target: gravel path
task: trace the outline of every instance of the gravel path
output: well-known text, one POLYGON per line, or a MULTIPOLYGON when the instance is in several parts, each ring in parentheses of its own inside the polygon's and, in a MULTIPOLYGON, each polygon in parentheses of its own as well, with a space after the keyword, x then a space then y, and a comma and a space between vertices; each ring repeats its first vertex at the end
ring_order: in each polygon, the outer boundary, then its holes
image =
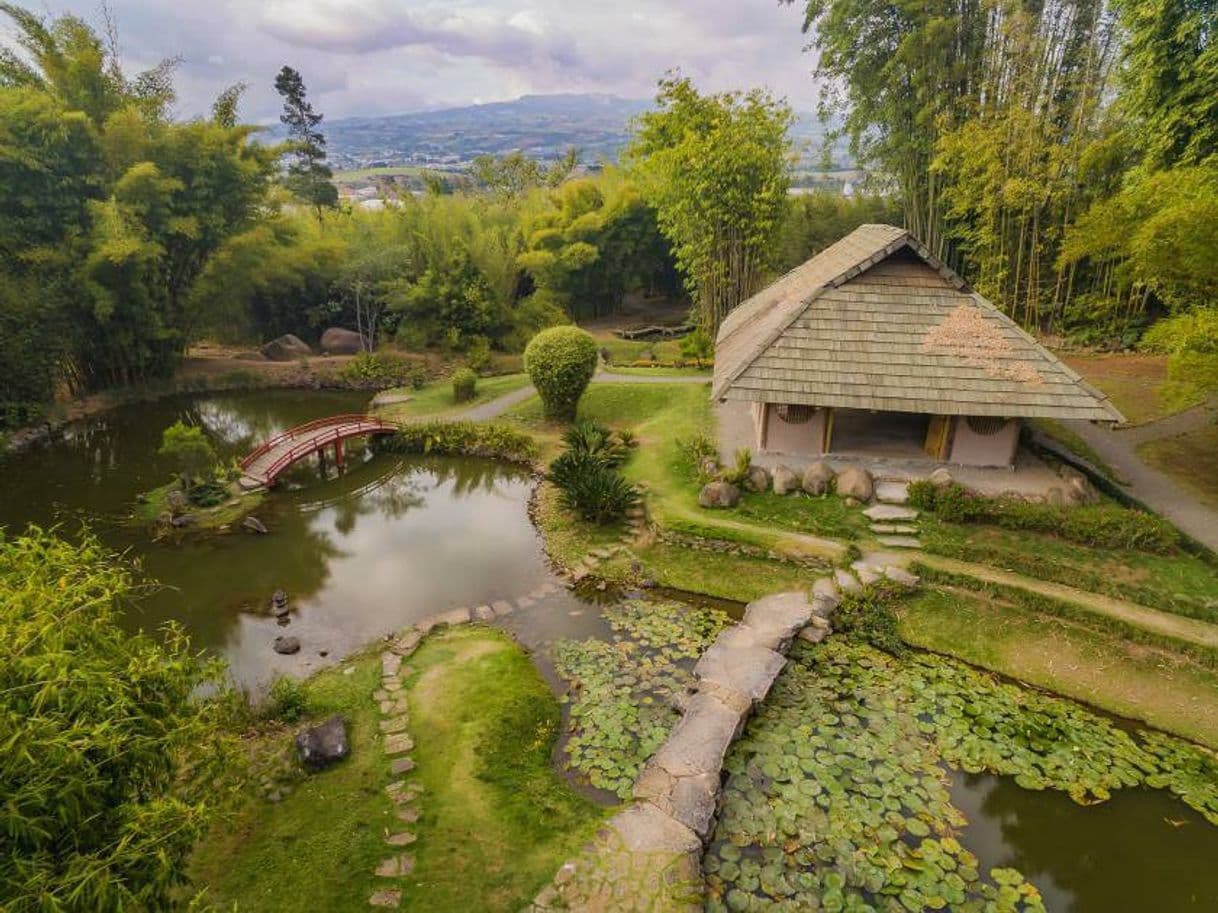
POLYGON ((1218 551, 1218 512, 1202 503, 1169 476, 1145 463, 1135 449, 1142 443, 1185 433, 1215 420, 1212 404, 1195 408, 1174 416, 1126 430, 1112 430, 1088 423, 1070 423, 1074 431, 1125 481, 1122 486, 1129 494, 1174 523, 1189 536, 1213 550, 1218 551))

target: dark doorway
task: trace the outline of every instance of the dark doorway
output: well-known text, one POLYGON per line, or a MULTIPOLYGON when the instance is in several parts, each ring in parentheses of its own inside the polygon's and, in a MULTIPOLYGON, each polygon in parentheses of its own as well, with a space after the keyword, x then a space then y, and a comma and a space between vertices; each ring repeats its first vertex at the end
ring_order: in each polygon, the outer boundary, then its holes
POLYGON ((834 409, 830 452, 842 454, 861 454, 905 458, 926 458, 924 447, 931 417, 925 414, 845 409, 834 409))

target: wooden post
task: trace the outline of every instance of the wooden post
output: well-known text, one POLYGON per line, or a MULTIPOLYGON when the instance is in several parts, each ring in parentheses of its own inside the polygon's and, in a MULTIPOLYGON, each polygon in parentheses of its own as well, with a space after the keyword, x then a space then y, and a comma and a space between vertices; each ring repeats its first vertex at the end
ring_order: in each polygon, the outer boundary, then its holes
POLYGON ((831 408, 826 407, 825 411, 826 415, 823 428, 823 435, 821 451, 822 455, 831 453, 833 427, 834 423, 835 410, 831 408))
POLYGON ((338 437, 335 441, 335 456, 336 466, 340 469, 344 468, 344 458, 343 439, 338 437))
POLYGON ((757 425, 756 430, 756 449, 758 453, 766 451, 768 441, 768 426, 771 407, 771 403, 765 402, 760 405, 760 409, 755 412, 757 425))

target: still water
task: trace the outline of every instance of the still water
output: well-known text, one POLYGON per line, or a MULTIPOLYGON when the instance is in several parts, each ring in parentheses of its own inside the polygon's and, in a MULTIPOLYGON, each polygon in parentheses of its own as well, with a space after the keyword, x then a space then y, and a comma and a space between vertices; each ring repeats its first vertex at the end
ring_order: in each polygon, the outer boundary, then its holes
MULTIPOLYGON (((325 480, 314 463, 303 466, 256 511, 272 532, 264 537, 245 533, 162 544, 120 523, 138 493, 165 483, 173 470, 156 456, 161 430, 179 418, 204 426, 224 459, 243 454, 264 437, 308 419, 365 408, 366 396, 323 392, 263 391, 175 398, 113 410, 6 460, 0 484, 0 526, 59 525, 70 534, 86 521, 103 540, 133 557, 158 585, 125 619, 133 627, 152 628, 170 618, 184 625, 195 644, 225 656, 239 685, 255 691, 277 673, 306 674, 420 617, 447 609, 509 598, 519 606, 504 624, 536 654, 542 671, 559 688, 543 647, 555 637, 609 636, 596 606, 560 589, 520 605, 518 598, 554 582, 525 508, 532 481, 518 470, 479 460, 407 458, 356 452, 345 474, 325 480), (272 593, 281 587, 291 595, 292 621, 283 628, 265 611, 272 593), (279 656, 270 647, 280 633, 300 637, 303 649, 296 656, 279 656)), ((1218 831, 1163 791, 1120 790, 1105 804, 1084 809, 1058 793, 1025 791, 1006 778, 955 776, 952 797, 971 822, 961 838, 986 866, 1018 867, 1043 891, 1047 909, 1056 913, 1162 913, 1218 910, 1218 831)))

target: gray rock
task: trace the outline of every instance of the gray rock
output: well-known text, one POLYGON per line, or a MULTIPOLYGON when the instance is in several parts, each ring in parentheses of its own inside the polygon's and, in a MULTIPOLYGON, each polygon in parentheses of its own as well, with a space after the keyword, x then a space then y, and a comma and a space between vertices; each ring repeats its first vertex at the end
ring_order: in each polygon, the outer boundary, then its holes
POLYGON ((188 508, 189 504, 188 499, 184 491, 175 488, 166 493, 166 505, 170 512, 175 515, 180 514, 188 508))
POLYGON ((339 355, 352 355, 362 351, 362 340, 359 333, 344 328, 332 327, 324 331, 321 337, 320 344, 322 351, 328 354, 339 355))
MULTIPOLYGON (((712 695, 700 691, 689 697, 682 717, 644 770, 657 769, 674 778, 712 773, 717 775, 722 766, 726 752, 744 724, 744 710, 730 707, 712 695)), ((636 792, 636 797, 649 798, 656 794, 654 790, 648 790, 648 778, 641 776, 638 789, 647 795, 636 792)))
POLYGON ((955 481, 949 470, 943 467, 939 467, 930 473, 929 480, 936 488, 944 488, 949 486, 955 481))
POLYGON ((302 357, 310 356, 312 351, 308 344, 293 334, 285 334, 263 345, 259 351, 262 356, 273 361, 292 361, 302 357))
POLYGON ((898 505, 879 504, 868 508, 862 513, 872 521, 911 521, 917 519, 919 512, 911 508, 898 505))
POLYGON ((763 467, 754 465, 749 468, 745 486, 748 490, 754 492, 764 492, 770 489, 770 473, 763 467))
POLYGON ((840 589, 845 593, 855 593, 862 591, 862 586, 859 580, 852 574, 844 569, 839 568, 834 571, 835 579, 840 589))
POLYGON ((689 828, 667 815, 651 803, 639 803, 631 806, 613 817, 608 823, 609 827, 618 834, 627 850, 637 853, 702 853, 702 844, 697 835, 689 828))
POLYGON ((921 545, 920 540, 913 536, 901 535, 881 535, 876 538, 878 542, 888 548, 909 549, 920 549, 921 545))
POLYGON ((902 568, 894 566, 889 566, 884 569, 884 575, 889 579, 901 585, 909 587, 916 587, 920 582, 920 578, 902 568))
POLYGON ((777 494, 784 495, 796 490, 800 487, 800 480, 794 471, 784 465, 779 465, 774 468, 771 474, 773 491, 777 494))
POLYGON ((721 644, 718 639, 700 658, 694 669, 695 675, 723 689, 736 692, 755 704, 763 700, 767 694, 774 680, 785 664, 785 659, 782 655, 763 647, 734 647, 721 644))
POLYGON ((743 621, 744 625, 757 632, 754 643, 772 650, 780 650, 788 646, 800 628, 806 624, 813 611, 813 607, 803 592, 788 592, 768 595, 747 605, 743 621))
POLYGON ((902 504, 907 503, 909 495, 908 483, 903 481, 886 480, 875 482, 874 493, 876 500, 883 503, 902 504))
POLYGON ((320 725, 306 729, 297 734, 295 741, 298 756, 302 764, 311 770, 319 770, 335 763, 347 757, 350 751, 347 735, 347 722, 342 715, 334 715, 320 725))
POLYGON ((272 645, 275 652, 286 655, 296 654, 301 648, 300 640, 296 637, 292 636, 277 636, 272 645))
POLYGON ((176 528, 182 528, 194 525, 196 519, 193 514, 183 514, 178 516, 174 516, 171 521, 171 525, 176 528))
POLYGON ((269 532, 268 528, 256 517, 251 515, 245 517, 242 521, 243 528, 252 532, 265 535, 269 532))
POLYGON ((699 495, 699 505, 704 508, 732 508, 738 504, 740 496, 739 488, 725 481, 714 481, 704 486, 699 495))
POLYGON ((849 465, 839 471, 837 478, 837 493, 844 497, 853 497, 862 502, 868 501, 872 498, 874 491, 873 479, 869 471, 859 466, 849 465))
POLYGON ((826 463, 822 461, 817 461, 808 466, 802 477, 802 489, 810 495, 822 495, 832 490, 835 477, 833 469, 826 463))

